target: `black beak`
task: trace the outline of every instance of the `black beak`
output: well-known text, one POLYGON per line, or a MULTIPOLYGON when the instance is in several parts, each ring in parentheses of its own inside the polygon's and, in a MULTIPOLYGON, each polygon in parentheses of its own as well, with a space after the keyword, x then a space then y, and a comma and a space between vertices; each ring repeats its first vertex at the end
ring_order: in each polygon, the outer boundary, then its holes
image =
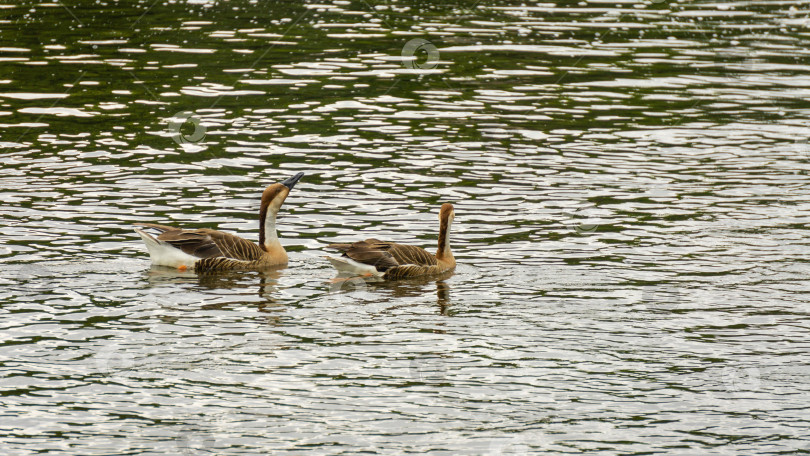
POLYGON ((304 174, 303 172, 300 172, 295 175, 280 183, 289 189, 292 190, 296 183, 302 178, 304 174))

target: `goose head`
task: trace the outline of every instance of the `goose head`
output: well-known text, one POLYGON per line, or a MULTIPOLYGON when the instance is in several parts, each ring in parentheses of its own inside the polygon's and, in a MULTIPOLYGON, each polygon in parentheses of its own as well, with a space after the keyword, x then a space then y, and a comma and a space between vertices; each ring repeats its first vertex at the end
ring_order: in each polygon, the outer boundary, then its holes
POLYGON ((268 186, 264 191, 262 195, 260 212, 265 215, 268 210, 273 213, 277 213, 283 203, 291 190, 304 174, 303 172, 300 172, 295 175, 279 183, 275 183, 268 186))
POLYGON ((439 260, 448 261, 454 265, 455 263, 450 247, 449 240, 449 235, 450 227, 454 218, 454 206, 448 202, 442 205, 439 213, 440 227, 438 242, 438 248, 436 256, 439 260))
POLYGON ((452 222, 454 218, 454 206, 449 203, 444 203, 441 207, 439 214, 439 219, 443 227, 445 224, 449 227, 452 222))
POLYGON ((305 173, 300 172, 280 183, 275 183, 268 186, 262 194, 260 210, 260 221, 259 244, 261 248, 268 252, 273 252, 286 260, 286 254, 278 240, 275 226, 276 216, 281 206, 291 190, 305 173))

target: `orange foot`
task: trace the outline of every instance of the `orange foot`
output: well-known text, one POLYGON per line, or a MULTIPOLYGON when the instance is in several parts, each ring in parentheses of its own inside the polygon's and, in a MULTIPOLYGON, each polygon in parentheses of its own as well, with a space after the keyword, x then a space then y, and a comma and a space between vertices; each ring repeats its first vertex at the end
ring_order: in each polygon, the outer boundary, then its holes
POLYGON ((366 273, 361 275, 349 277, 345 277, 341 278, 340 277, 331 279, 327 282, 332 283, 339 283, 360 278, 366 278, 371 277, 374 275, 371 273, 366 273))
POLYGON ((178 268, 179 271, 184 272, 188 269, 186 265, 180 265, 178 268))

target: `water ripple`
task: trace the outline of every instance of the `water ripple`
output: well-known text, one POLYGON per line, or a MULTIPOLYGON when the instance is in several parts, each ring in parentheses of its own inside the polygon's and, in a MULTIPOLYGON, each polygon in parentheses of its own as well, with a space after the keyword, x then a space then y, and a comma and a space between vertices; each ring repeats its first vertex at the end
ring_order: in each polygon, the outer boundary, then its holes
POLYGON ((315 454, 399 453, 497 454, 572 453, 786 454, 808 451, 807 278, 806 239, 810 113, 805 105, 808 72, 804 13, 799 2, 521 4, 517 2, 422 4, 406 1, 244 4, 198 2, 123 5, 0 5, 0 63, 6 70, 0 84, 0 199, 0 323, 3 454, 163 454, 305 452, 315 454), (302 170, 305 174, 279 213, 278 232, 291 257, 288 269, 203 276, 152 267, 131 224, 145 221, 228 231, 256 240, 261 189, 302 170), (375 237, 435 248, 442 202, 457 207, 451 242, 459 267, 447 276, 390 283, 355 281, 333 283, 326 244, 375 237), (34 26, 39 30, 36 41, 19 31, 34 26))

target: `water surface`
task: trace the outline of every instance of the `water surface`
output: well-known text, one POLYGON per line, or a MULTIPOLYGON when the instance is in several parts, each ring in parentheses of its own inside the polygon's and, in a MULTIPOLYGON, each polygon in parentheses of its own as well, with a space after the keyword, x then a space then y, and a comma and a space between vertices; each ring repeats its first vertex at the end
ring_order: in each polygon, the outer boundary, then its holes
POLYGON ((0 448, 3 454, 330 454, 810 454, 810 390, 807 245, 810 76, 807 3, 799 2, 446 2, 332 1, 14 3, 0 7, 0 313, 0 448), (286 201, 277 225, 290 257, 289 268, 205 276, 153 268, 132 226, 136 221, 215 228, 257 239, 260 190, 300 171, 307 173, 286 201), (325 244, 374 236, 435 249, 438 207, 445 201, 457 207, 451 242, 460 266, 446 277, 387 284, 353 281, 333 285, 325 244))

